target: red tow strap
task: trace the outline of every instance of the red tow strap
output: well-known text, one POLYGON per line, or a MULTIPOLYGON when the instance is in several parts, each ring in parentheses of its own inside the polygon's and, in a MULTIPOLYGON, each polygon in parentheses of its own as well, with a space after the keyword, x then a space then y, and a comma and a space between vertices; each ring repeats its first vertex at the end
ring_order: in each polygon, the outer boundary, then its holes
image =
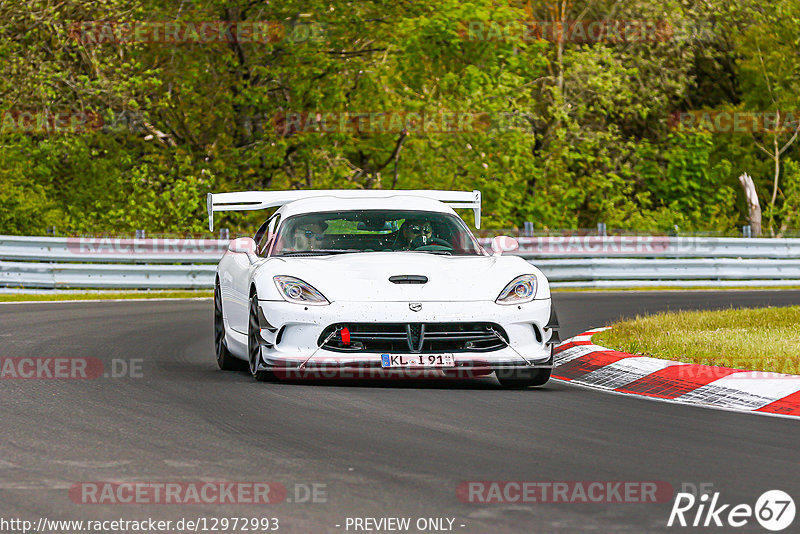
POLYGON ((349 329, 345 327, 345 328, 342 329, 340 333, 342 342, 345 345, 350 345, 351 343, 350 334, 349 329))

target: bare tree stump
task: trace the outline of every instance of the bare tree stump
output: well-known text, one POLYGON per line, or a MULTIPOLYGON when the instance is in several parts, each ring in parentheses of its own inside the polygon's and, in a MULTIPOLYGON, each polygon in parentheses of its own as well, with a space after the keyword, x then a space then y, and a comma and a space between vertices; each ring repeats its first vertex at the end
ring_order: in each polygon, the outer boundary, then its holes
POLYGON ((761 236, 762 220, 761 210, 755 186, 753 180, 747 173, 743 173, 738 179, 745 193, 749 213, 748 218, 751 228, 752 236, 757 237, 761 236))

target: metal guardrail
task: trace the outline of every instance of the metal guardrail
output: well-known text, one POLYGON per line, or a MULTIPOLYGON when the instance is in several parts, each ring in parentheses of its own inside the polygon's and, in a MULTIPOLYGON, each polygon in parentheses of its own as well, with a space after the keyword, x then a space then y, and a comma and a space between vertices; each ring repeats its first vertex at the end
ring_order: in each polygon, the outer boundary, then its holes
MULTIPOLYGON (((767 259, 771 258, 800 259, 800 239, 757 239, 659 236, 603 236, 591 235, 575 236, 518 237, 520 245, 519 254, 527 258, 682 258, 750 258, 767 259)), ((492 240, 485 239, 485 246, 492 240)))
POLYGON ((89 264, 42 263, 23 262, 0 262, 0 286, 42 288, 93 288, 116 289, 204 289, 213 288, 216 266, 212 264, 172 265, 151 264, 147 265, 89 264))
MULTIPOLYGON (((521 237, 518 254, 540 268, 548 277, 554 287, 696 286, 800 286, 800 239, 764 239, 634 236, 559 236, 555 237, 521 237)), ((217 263, 229 242, 215 239, 139 239, 0 236, 0 286, 40 288, 119 288, 126 289, 211 288, 217 263)), ((481 238, 481 244, 489 249, 492 240, 481 238)))
POLYGON ((529 260, 540 269, 556 287, 595 287, 669 285, 660 282, 670 282, 674 285, 698 286, 709 285, 755 285, 753 281, 759 281, 759 285, 800 285, 800 260, 711 258, 707 259, 640 259, 618 258, 589 258, 585 259, 529 260), (611 281, 624 282, 624 284, 606 284, 611 281), (738 284, 726 283, 733 281, 743 282, 738 284), (769 281, 782 283, 762 284, 769 281))
POLYGON ((0 236, 0 260, 38 261, 80 263, 217 263, 227 248, 229 241, 215 239, 189 238, 142 239, 97 237, 46 237, 0 236))

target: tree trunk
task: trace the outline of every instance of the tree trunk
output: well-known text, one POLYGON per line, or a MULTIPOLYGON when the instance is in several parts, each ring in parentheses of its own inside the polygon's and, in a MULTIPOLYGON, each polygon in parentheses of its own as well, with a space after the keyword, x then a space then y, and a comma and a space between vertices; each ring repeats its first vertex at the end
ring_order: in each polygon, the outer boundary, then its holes
POLYGON ((744 190, 749 211, 748 218, 751 227, 752 237, 759 237, 761 234, 761 209, 753 180, 746 172, 738 178, 744 190))
MULTIPOLYGON (((777 197, 778 187, 780 172, 780 158, 781 152, 778 145, 777 132, 774 138, 774 166, 773 189, 769 211, 769 228, 771 236, 774 237, 775 233, 774 228, 774 221, 775 205, 777 197)), ((780 118, 780 112, 776 115, 780 118)))

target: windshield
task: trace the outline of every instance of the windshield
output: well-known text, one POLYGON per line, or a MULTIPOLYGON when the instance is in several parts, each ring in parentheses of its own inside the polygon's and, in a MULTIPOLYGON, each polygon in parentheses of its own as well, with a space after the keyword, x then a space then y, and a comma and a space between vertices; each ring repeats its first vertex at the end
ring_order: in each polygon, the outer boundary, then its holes
POLYGON ((277 256, 338 254, 345 253, 370 252, 411 251, 447 255, 486 255, 461 219, 450 214, 434 212, 393 210, 359 210, 304 214, 287 218, 278 230, 273 255, 277 256))

